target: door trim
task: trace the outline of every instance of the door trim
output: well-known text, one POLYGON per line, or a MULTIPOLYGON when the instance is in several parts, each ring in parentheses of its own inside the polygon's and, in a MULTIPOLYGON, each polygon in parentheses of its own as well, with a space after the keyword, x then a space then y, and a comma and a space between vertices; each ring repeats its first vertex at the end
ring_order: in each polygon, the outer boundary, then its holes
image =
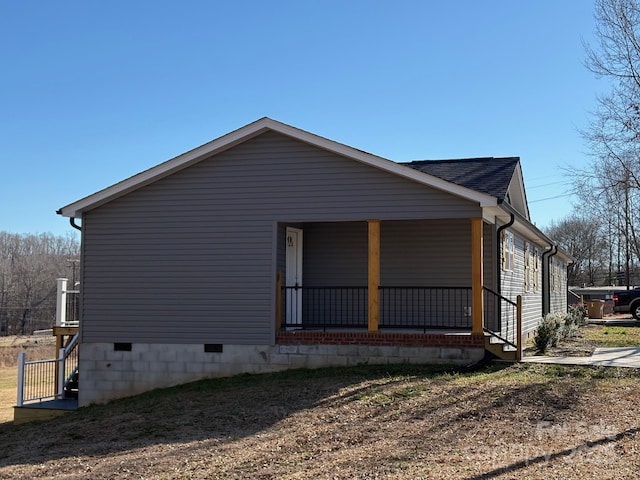
MULTIPOLYGON (((292 227, 287 227, 285 239, 286 255, 285 287, 303 287, 303 270, 302 266, 303 260, 303 229, 292 227), (290 253, 290 247, 294 251, 290 253)), ((286 288, 286 325, 302 324, 302 288, 286 288)))

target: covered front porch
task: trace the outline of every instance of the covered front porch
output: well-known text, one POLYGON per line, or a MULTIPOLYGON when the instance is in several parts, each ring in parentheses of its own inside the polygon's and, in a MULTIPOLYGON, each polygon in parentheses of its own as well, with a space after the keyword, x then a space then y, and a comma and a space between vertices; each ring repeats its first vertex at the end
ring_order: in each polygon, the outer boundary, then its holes
POLYGON ((493 225, 485 223, 482 218, 391 221, 370 220, 359 222, 279 224, 278 249, 279 253, 276 292, 277 343, 305 340, 315 342, 385 343, 477 345, 490 335, 516 345, 518 322, 518 302, 501 297, 496 291, 498 256, 493 225))

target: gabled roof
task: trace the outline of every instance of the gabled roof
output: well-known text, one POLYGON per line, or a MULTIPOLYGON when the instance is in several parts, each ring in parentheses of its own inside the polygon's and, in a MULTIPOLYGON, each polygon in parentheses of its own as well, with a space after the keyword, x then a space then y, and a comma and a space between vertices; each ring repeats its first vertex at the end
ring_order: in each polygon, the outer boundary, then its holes
POLYGON ((57 213, 67 217, 80 217, 83 213, 145 186, 268 131, 274 131, 334 153, 452 194, 477 203, 482 207, 495 207, 498 202, 495 196, 447 180, 371 154, 302 130, 266 117, 238 129, 212 141, 122 181, 59 209, 57 213))
POLYGON ((529 213, 524 188, 519 157, 507 157, 501 158, 485 157, 481 158, 439 160, 423 160, 404 163, 405 165, 428 174, 433 175, 448 181, 495 197, 499 203, 506 202, 510 204, 524 216, 528 219, 529 213))

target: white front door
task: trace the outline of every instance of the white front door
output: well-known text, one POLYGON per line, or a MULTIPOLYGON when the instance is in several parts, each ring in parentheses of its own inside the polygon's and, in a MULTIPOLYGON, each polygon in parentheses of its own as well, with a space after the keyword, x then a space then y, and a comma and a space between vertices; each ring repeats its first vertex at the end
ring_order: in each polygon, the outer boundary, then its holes
MULTIPOLYGON (((286 287, 302 287, 302 252, 303 240, 302 242, 303 230, 291 227, 287 227, 286 232, 286 287)), ((295 324, 302 324, 302 288, 286 288, 286 322, 288 325, 295 324)))

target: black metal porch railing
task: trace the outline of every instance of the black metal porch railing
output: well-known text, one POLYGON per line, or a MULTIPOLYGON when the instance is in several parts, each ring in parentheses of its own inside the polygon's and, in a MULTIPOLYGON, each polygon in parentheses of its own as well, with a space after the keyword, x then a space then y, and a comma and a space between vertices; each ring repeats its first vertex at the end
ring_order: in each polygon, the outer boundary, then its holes
POLYGON ((494 291, 486 287, 483 287, 484 296, 485 324, 484 330, 489 333, 514 347, 517 345, 518 327, 518 304, 506 298, 494 291))
POLYGON ((283 286, 284 317, 282 323, 282 327, 321 328, 367 328, 368 296, 367 287, 345 287, 339 286, 333 287, 283 286))
MULTIPOLYGON (((379 327, 390 329, 420 329, 424 330, 437 328, 471 329, 471 287, 397 287, 379 287, 380 296, 379 301, 380 310, 379 327)), ((281 327, 318 328, 368 328, 368 294, 367 287, 354 286, 346 287, 309 287, 283 286, 281 327)))
POLYGON ((432 329, 439 328, 471 329, 471 287, 437 287, 401 286, 399 287, 380 287, 380 316, 379 327, 384 328, 432 329))

